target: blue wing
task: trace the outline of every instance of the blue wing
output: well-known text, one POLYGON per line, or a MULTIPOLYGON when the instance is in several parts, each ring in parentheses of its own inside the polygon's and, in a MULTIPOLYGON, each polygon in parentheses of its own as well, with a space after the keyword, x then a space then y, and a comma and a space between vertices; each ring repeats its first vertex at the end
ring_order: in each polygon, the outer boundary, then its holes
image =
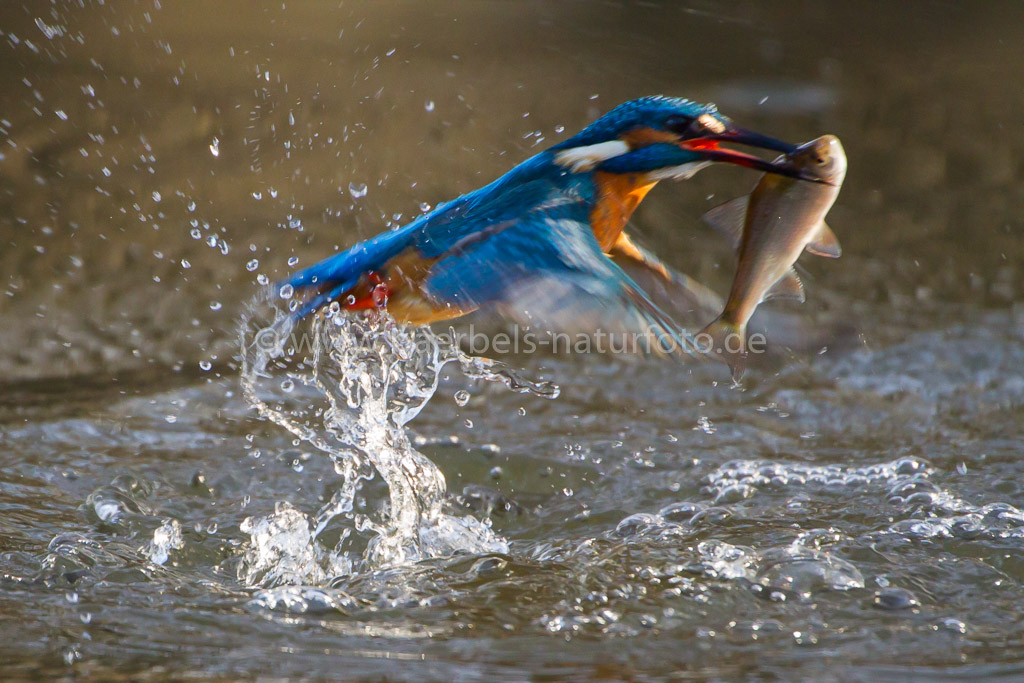
POLYGON ((477 224, 440 254, 423 285, 427 298, 462 309, 494 308, 513 318, 548 330, 575 333, 615 335, 614 347, 663 354, 694 353, 694 344, 685 331, 648 299, 642 290, 615 264, 602 253, 587 219, 587 203, 572 191, 551 192, 544 181, 535 181, 504 195, 493 204, 480 206, 472 215, 477 224), (548 198, 531 204, 536 208, 523 213, 522 197, 509 196, 517 194, 548 198))

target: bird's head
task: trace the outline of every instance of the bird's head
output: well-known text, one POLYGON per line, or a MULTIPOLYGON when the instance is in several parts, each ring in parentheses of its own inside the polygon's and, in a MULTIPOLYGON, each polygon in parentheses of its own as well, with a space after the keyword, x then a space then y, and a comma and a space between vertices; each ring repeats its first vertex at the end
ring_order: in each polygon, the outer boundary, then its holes
POLYGON ((723 142, 790 154, 798 146, 737 127, 731 120, 719 113, 714 105, 705 105, 678 98, 651 96, 630 101, 617 106, 576 135, 552 148, 555 163, 572 172, 586 172, 597 170, 613 173, 645 173, 652 180, 689 177, 698 170, 713 162, 726 162, 766 172, 801 178, 801 171, 790 164, 769 161, 736 150, 720 147, 723 142))

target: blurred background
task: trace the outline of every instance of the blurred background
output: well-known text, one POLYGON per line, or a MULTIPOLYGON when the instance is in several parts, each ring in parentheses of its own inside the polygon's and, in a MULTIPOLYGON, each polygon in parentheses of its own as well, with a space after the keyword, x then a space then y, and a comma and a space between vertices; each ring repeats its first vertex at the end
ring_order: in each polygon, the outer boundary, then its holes
MULTIPOLYGON (((1017 3, 782 3, 409 3, 141 2, 10 4, 3 5, 0 70, 0 375, 5 380, 113 372, 152 365, 193 368, 201 358, 225 360, 232 352, 238 307, 254 294, 260 274, 274 281, 296 263, 303 266, 492 179, 544 146, 558 142, 622 100, 657 92, 713 102, 744 125, 793 141, 835 132, 845 143, 852 169, 831 219, 845 249, 838 263, 804 259, 812 274, 806 311, 840 304, 872 341, 900 337, 879 319, 930 326, 968 306, 1006 308, 1020 296, 1024 189, 1021 183, 1024 91, 1014 85, 1024 53, 1024 44, 1011 30, 1022 16, 1017 3)), ((746 191, 755 179, 740 169, 715 169, 688 183, 661 185, 633 220, 638 234, 668 262, 726 292, 733 262, 719 239, 696 220, 707 208, 746 191)))
MULTIPOLYGON (((1013 677, 1022 673, 1024 557, 1024 268, 1024 7, 1018 2, 669 2, 120 0, 61 2, 0 3, 0 673, 11 678, 80 674, 103 678, 279 676, 512 680, 804 677, 816 680, 1013 677), (839 260, 804 258, 807 303, 769 303, 819 343, 747 372, 744 389, 729 389, 726 368, 590 357, 519 357, 513 364, 563 385, 552 402, 451 375, 412 425, 417 446, 448 478, 448 510, 478 516, 511 544, 508 554, 460 555, 382 571, 319 573, 312 592, 268 599, 247 554, 256 540, 250 521, 288 501, 305 516, 327 503, 342 481, 326 456, 255 414, 238 392, 238 318, 263 285, 487 182, 626 99, 659 93, 715 103, 742 126, 794 142, 833 132, 843 140, 851 169, 829 220, 845 251, 839 260)), ((750 190, 756 178, 741 168, 713 168, 687 182, 659 184, 633 218, 633 233, 664 260, 725 294, 734 255, 698 218, 707 209, 750 190)), ((339 523, 299 549, 317 556, 350 530, 339 523)), ((358 492, 357 505, 371 511, 388 493, 378 477, 358 492)))

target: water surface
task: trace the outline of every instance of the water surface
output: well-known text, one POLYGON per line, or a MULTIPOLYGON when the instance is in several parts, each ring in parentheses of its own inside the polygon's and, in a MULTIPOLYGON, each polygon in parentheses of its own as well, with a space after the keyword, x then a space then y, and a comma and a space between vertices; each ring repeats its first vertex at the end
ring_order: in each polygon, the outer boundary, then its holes
MULTIPOLYGON (((338 3, 162 3, 145 0, 86 6, 8 2, 0 12, 0 643, 3 676, 337 676, 409 679, 779 678, 852 679, 1011 677, 1022 671, 1024 380, 1022 90, 1024 12, 1014 3, 338 3), (836 133, 849 153, 850 173, 829 221, 845 248, 839 261, 805 258, 808 303, 771 305, 801 347, 752 366, 741 389, 730 389, 725 368, 595 356, 521 355, 504 359, 527 377, 555 380, 561 393, 553 400, 467 377, 456 360, 438 370, 439 387, 397 444, 437 465, 447 484, 429 519, 467 520, 441 537, 410 537, 375 555, 369 549, 389 508, 394 494, 376 473, 345 498, 337 460, 256 411, 244 388, 238 325, 264 283, 480 185, 623 100, 656 92, 712 101, 745 126, 794 141, 836 133), (322 516, 339 499, 353 509, 322 516)), ((659 185, 634 218, 634 231, 670 263, 724 292, 733 265, 724 243, 696 220, 709 207, 747 191, 755 179, 740 169, 710 169, 687 183, 659 185)), ((265 389, 323 437, 324 414, 298 412, 306 390, 280 384, 307 367, 275 367, 265 389)))

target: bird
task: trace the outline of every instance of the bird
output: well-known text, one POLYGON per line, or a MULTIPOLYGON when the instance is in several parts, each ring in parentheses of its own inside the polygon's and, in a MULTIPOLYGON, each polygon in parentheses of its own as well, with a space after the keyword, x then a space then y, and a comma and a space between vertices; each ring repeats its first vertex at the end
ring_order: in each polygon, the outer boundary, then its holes
POLYGON ((616 106, 576 134, 523 161, 488 185, 441 204, 398 229, 386 231, 292 274, 279 285, 298 297, 292 315, 300 319, 335 301, 346 311, 382 309, 401 324, 424 325, 486 310, 551 329, 633 334, 658 341, 653 350, 694 352, 692 340, 618 264, 622 262, 665 282, 682 278, 648 250, 639 247, 624 229, 635 209, 660 180, 685 179, 711 163, 729 163, 764 172, 793 176, 801 171, 720 145, 729 143, 788 154, 797 146, 737 126, 713 105, 660 95, 631 100, 616 106))

